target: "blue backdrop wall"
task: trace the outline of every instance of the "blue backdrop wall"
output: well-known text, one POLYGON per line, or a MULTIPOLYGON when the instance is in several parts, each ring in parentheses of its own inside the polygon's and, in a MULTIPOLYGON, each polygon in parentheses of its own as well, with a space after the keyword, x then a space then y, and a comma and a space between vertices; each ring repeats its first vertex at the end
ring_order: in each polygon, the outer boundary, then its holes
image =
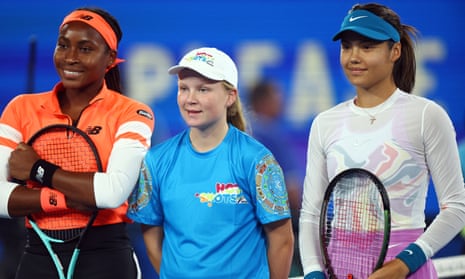
MULTIPOLYGON (((353 95, 352 87, 347 83, 339 66, 339 44, 331 41, 332 35, 337 31, 344 16, 355 2, 342 0, 309 1, 299 0, 280 1, 276 0, 194 1, 185 0, 161 1, 138 0, 132 1, 79 1, 25 0, 21 1, 1 1, 0 6, 0 17, 2 21, 0 32, 0 110, 14 96, 27 90, 29 47, 31 40, 37 41, 37 55, 34 78, 34 91, 47 91, 59 80, 51 63, 58 27, 64 16, 73 9, 82 6, 99 6, 113 13, 121 24, 124 33, 119 56, 128 60, 121 65, 127 94, 152 106, 157 118, 154 144, 185 128, 176 107, 176 80, 166 72, 187 50, 199 46, 215 46, 230 54, 237 63, 240 74, 240 92, 245 93, 249 87, 261 78, 270 78, 278 82, 284 91, 286 109, 281 121, 287 132, 294 136, 295 145, 302 150, 300 161, 304 163, 307 136, 310 124, 315 114, 353 95)), ((382 2, 399 13, 404 23, 417 27, 421 33, 417 48, 418 67, 415 94, 428 97, 443 105, 450 115, 457 131, 457 139, 461 140, 465 132, 465 110, 463 89, 464 85, 465 42, 463 38, 465 1, 455 0, 387 0, 382 2)), ((428 213, 433 215, 437 208, 435 201, 428 200, 428 213)))
MULTIPOLYGON (((76 7, 87 5, 95 5, 107 9, 119 19, 124 33, 119 55, 128 61, 121 65, 125 75, 127 94, 152 105, 157 115, 159 138, 165 138, 163 133, 171 134, 183 127, 175 105, 175 79, 166 73, 167 68, 177 62, 182 54, 195 46, 215 46, 229 53, 237 62, 240 73, 240 89, 244 93, 247 88, 260 78, 267 77, 277 80, 282 86, 286 95, 286 112, 283 117, 291 133, 306 137, 312 118, 316 113, 345 99, 354 93, 339 68, 339 44, 331 41, 332 35, 337 31, 341 21, 354 2, 337 0, 317 1, 292 0, 286 1, 271 0, 203 1, 75 1, 1 1, 0 14, 3 24, 0 30, 0 82, 1 86, 0 109, 12 97, 24 91, 26 87, 28 48, 31 38, 37 39, 37 59, 35 77, 35 91, 48 90, 58 81, 52 62, 52 56, 58 28, 64 15, 76 7)), ((405 23, 416 26, 422 32, 417 47, 418 71, 415 94, 429 97, 441 103, 449 112, 461 138, 465 131, 463 97, 461 93, 463 85, 465 57, 463 53, 465 42, 462 37, 465 20, 461 12, 465 7, 465 2, 458 0, 435 0, 401 1, 388 0, 383 2, 398 12, 405 23)))

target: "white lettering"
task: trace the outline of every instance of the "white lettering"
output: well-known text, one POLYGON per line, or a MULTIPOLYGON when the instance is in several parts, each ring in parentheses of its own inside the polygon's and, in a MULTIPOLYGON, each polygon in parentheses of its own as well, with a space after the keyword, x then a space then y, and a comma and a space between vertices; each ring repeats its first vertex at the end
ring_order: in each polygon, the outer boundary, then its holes
POLYGON ((167 72, 168 68, 176 63, 171 54, 166 48, 151 44, 149 45, 136 45, 131 48, 128 53, 126 74, 127 80, 128 95, 131 97, 147 104, 151 104, 155 101, 166 97, 171 93, 170 89, 177 84, 167 72))

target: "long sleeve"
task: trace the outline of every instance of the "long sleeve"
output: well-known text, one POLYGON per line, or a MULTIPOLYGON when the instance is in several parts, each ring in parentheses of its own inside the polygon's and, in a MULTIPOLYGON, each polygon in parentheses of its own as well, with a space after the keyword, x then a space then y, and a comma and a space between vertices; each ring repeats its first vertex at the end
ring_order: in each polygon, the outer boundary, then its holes
POLYGON ((457 145, 455 138, 455 131, 451 121, 444 110, 437 105, 432 103, 424 109, 422 125, 422 130, 425 144, 425 153, 427 162, 435 189, 439 204, 440 212, 426 230, 416 242, 423 250, 428 257, 432 256, 454 238, 457 233, 465 226, 465 191, 457 145))
POLYGON ((324 193, 328 180, 325 162, 326 162, 324 152, 321 141, 318 118, 317 116, 313 122, 310 132, 308 144, 306 167, 306 173, 304 183, 302 206, 300 214, 299 233, 299 246, 304 273, 304 275, 316 270, 323 270, 323 264, 319 244, 319 224, 320 210, 324 193))

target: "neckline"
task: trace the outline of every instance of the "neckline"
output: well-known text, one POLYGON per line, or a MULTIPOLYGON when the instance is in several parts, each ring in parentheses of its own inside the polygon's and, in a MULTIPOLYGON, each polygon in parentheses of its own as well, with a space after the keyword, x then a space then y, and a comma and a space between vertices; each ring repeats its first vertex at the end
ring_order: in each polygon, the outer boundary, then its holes
POLYGON ((377 106, 364 108, 357 105, 355 103, 357 97, 354 97, 350 102, 350 106, 353 111, 360 115, 364 115, 369 117, 368 121, 369 121, 370 125, 372 125, 376 122, 378 114, 384 111, 388 108, 392 106, 392 105, 397 99, 400 93, 399 89, 396 89, 391 96, 383 102, 378 105, 377 106))

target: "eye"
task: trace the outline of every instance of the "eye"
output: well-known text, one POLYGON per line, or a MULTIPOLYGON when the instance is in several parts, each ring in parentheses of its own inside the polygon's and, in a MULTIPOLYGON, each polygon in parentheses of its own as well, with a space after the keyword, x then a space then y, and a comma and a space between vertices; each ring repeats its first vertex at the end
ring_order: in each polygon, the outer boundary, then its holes
POLYGON ((350 48, 351 46, 351 44, 347 42, 343 41, 341 43, 341 49, 346 50, 350 48))
POLYGON ((80 51, 84 53, 88 53, 92 51, 93 49, 90 47, 84 46, 86 47, 82 47, 81 46, 80 51))
POLYGON ((205 93, 209 91, 209 88, 207 87, 200 87, 199 90, 200 93, 205 93))
POLYGON ((65 43, 57 42, 56 47, 58 49, 66 49, 67 47, 67 45, 65 43))
POLYGON ((374 48, 374 45, 372 44, 366 44, 362 45, 362 48, 365 49, 370 49, 374 48))
POLYGON ((373 49, 377 47, 379 47, 377 46, 381 44, 380 43, 376 41, 368 41, 361 43, 361 48, 366 49, 366 50, 373 49))

